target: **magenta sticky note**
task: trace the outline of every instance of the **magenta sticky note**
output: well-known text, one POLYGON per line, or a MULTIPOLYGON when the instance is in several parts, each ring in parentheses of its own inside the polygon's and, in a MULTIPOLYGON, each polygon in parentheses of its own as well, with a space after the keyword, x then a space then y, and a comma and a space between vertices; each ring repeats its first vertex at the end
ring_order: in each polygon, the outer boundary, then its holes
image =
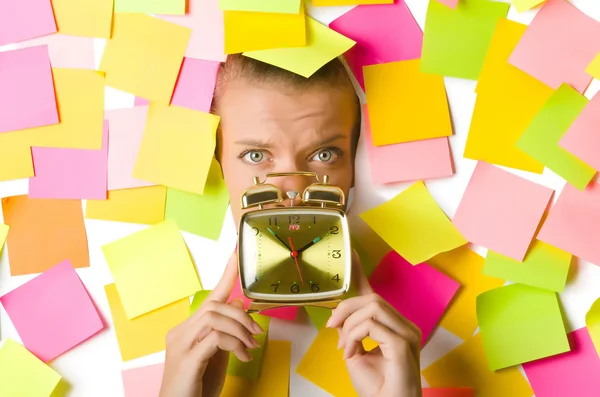
POLYGON ((55 93, 49 54, 47 45, 4 52, 0 52, 0 64, 1 68, 0 79, 0 133, 55 124, 59 122, 55 93))
POLYGON ((29 197, 34 198, 69 199, 92 199, 101 200, 107 198, 108 139, 108 123, 105 119, 104 126, 102 148, 98 150, 89 150, 54 148, 32 147, 32 153, 35 176, 29 180, 29 197))
POLYGON ((471 242, 480 245, 521 262, 529 247, 538 226, 553 194, 553 190, 520 177, 483 161, 479 161, 473 173, 452 221, 465 238, 471 242))
POLYGON ((543 225, 537 238, 545 242, 570 253, 582 259, 600 266, 600 252, 598 236, 600 236, 600 184, 593 182, 587 186, 585 190, 581 191, 569 184, 566 184, 556 202, 551 208, 548 216, 543 225))
POLYGON ((183 61, 181 69, 171 101, 172 105, 184 107, 204 112, 209 112, 211 107, 214 90, 216 82, 217 72, 220 66, 220 62, 203 60, 185 57, 183 61))
POLYGON ((94 38, 59 34, 52 34, 45 36, 25 41, 18 44, 16 48, 25 48, 42 45, 48 45, 50 61, 53 68, 65 68, 86 69, 95 70, 94 45, 94 38))
POLYGON ((34 38, 50 34, 57 31, 51 0, 4 0, 0 2, 0 46, 34 38))
POLYGON ((458 282, 425 263, 413 266, 395 251, 390 251, 381 261, 372 274, 369 281, 374 291, 387 301, 401 314, 421 329, 422 335, 421 345, 424 345, 460 286, 458 282))
MULTIPOLYGON (((298 307, 293 306, 291 307, 282 307, 263 311, 259 314, 285 320, 293 320, 296 318, 298 307)), ((228 297, 228 302, 238 299, 243 299, 245 309, 247 310, 251 301, 251 300, 244 296, 241 287, 241 283, 239 277, 238 277, 235 285, 229 298, 228 297)))
POLYGON ((583 327, 567 335, 571 348, 569 352, 523 364, 523 368, 534 392, 536 397, 563 397, 567 396, 588 397, 597 397, 600 393, 600 361, 587 328, 583 327))
POLYGON ((594 97, 587 105, 568 129, 559 142, 559 146, 565 149, 595 169, 600 172, 600 92, 594 96, 594 97))
POLYGON ((567 83, 582 94, 593 78, 585 72, 586 68, 600 51, 600 22, 587 15, 565 0, 547 0, 536 15, 512 53, 508 62, 553 88, 558 89, 562 83, 567 83))
POLYGON ((367 65, 415 59, 420 58, 423 40, 423 33, 413 16, 410 10, 403 0, 397 0, 393 4, 359 5, 341 16, 329 24, 330 28, 355 41, 358 43, 343 55, 360 85, 364 88, 364 81, 362 67, 367 65))
POLYGON ((67 351, 81 343, 97 333, 105 327, 87 291, 69 260, 65 260, 24 284, 1 297, 0 302, 8 314, 25 347, 41 360, 47 363, 67 351))
POLYGON ((159 395, 164 369, 164 363, 154 365, 134 368, 122 371, 122 379, 125 397, 158 397, 159 395))

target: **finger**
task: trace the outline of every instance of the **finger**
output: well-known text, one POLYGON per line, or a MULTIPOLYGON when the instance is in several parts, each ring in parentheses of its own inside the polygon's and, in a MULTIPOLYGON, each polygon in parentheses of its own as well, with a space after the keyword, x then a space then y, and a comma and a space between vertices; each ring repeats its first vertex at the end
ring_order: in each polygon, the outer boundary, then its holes
POLYGON ((408 355, 414 357, 409 341, 396 334, 390 329, 384 325, 373 319, 368 319, 354 328, 350 332, 346 337, 347 342, 344 351, 344 359, 348 359, 354 357, 357 353, 362 353, 358 345, 362 345, 362 341, 368 336, 379 344, 382 355, 386 358, 395 360, 404 359, 408 355))
POLYGON ((247 329, 239 322, 218 312, 210 311, 205 314, 198 322, 198 332, 194 337, 193 342, 203 340, 210 332, 215 331, 233 336, 243 342, 246 347, 250 349, 258 347, 258 343, 247 329))
POLYGON ((260 325, 254 321, 254 320, 244 309, 244 303, 240 300, 236 300, 228 304, 216 301, 205 302, 194 315, 195 319, 194 322, 196 322, 208 312, 217 312, 235 320, 244 326, 251 334, 259 334, 264 332, 260 325))
POLYGON ((381 298, 376 294, 371 292, 371 294, 353 297, 342 301, 332 312, 332 314, 327 323, 326 326, 332 328, 336 328, 341 326, 351 314, 355 312, 366 305, 381 298))
POLYGON ((238 275, 238 261, 237 252, 234 252, 231 256, 226 266, 223 274, 221 278, 218 283, 205 300, 209 301, 213 301, 226 302, 230 295, 232 290, 236 283, 238 275))
POLYGON ((370 284, 364 272, 363 266, 359 256, 355 250, 353 250, 352 257, 352 279, 353 285, 356 290, 358 295, 367 295, 373 293, 373 289, 370 284))
POLYGON ((195 362, 203 362, 207 361, 216 354, 219 349, 225 351, 232 352, 240 361, 247 362, 252 360, 250 353, 245 348, 243 343, 238 339, 230 335, 216 331, 212 331, 191 349, 189 357, 195 362))

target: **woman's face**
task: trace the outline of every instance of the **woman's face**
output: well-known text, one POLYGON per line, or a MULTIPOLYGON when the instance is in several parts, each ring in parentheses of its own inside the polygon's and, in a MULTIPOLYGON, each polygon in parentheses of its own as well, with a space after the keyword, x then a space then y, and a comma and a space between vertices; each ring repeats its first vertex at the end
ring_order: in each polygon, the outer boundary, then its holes
MULTIPOLYGON (((231 199, 233 214, 237 226, 243 212, 241 208, 241 196, 246 189, 253 185, 253 177, 258 176, 263 180, 266 174, 272 172, 309 171, 330 176, 330 183, 339 186, 347 196, 354 178, 353 133, 358 118, 355 92, 350 87, 332 87, 325 85, 306 88, 297 88, 275 83, 259 85, 240 79, 227 83, 218 105, 218 113, 221 117, 219 136, 219 158, 231 199)), ((314 178, 298 177, 278 177, 268 181, 279 187, 286 199, 282 204, 289 205, 285 192, 294 191, 301 193, 310 183, 315 182, 314 178)))

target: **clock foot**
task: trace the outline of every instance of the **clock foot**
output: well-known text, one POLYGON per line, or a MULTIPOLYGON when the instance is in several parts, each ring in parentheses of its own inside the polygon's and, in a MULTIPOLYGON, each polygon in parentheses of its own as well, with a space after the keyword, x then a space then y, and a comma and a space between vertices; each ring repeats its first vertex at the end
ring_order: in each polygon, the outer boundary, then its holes
POLYGON ((276 303, 272 302, 259 302, 255 301, 251 302, 247 311, 249 313, 257 313, 265 310, 272 309, 280 307, 299 306, 307 306, 334 309, 338 306, 341 301, 339 298, 335 300, 320 301, 310 302, 280 302, 276 303))

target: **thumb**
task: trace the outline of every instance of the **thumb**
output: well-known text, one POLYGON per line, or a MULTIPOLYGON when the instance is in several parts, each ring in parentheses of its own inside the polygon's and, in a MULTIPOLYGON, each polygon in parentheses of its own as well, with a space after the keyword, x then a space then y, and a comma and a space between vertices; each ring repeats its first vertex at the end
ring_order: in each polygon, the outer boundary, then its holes
POLYGON ((363 268, 362 263, 359 256, 355 250, 353 250, 352 257, 352 282, 355 289, 358 295, 367 295, 374 292, 364 272, 363 268))
POLYGON ((208 296, 206 300, 210 300, 222 302, 226 302, 229 297, 234 286, 237 280, 238 274, 238 264, 237 249, 231 256, 226 266, 223 274, 221 278, 218 283, 208 296))

